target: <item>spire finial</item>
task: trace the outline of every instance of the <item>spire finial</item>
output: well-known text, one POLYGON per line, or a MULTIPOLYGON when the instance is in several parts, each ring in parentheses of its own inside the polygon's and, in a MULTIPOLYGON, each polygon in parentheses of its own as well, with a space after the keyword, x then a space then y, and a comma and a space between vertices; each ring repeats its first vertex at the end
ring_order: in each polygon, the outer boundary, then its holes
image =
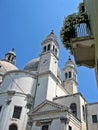
POLYGON ((71 57, 69 56, 68 60, 72 61, 71 60, 71 57))
POLYGON ((51 34, 54 34, 54 30, 51 30, 51 34))
POLYGON ((12 49, 13 53, 15 49, 13 47, 12 49))

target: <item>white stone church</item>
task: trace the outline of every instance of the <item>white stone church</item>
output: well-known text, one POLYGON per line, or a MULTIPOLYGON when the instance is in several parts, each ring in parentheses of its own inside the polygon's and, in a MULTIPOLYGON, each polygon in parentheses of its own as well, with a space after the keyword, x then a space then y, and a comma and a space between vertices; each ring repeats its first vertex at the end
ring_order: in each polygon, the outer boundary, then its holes
POLYGON ((27 63, 23 70, 19 70, 15 65, 16 60, 16 56, 14 52, 14 49, 6 54, 5 53, 5 58, 0 61, 0 130, 98 130, 98 103, 88 103, 82 95, 82 94, 78 92, 77 71, 75 65, 71 59, 69 58, 64 67, 63 73, 65 77, 62 79, 61 73, 60 69, 58 65, 59 55, 59 45, 55 36, 53 32, 51 32, 42 43, 42 50, 38 59, 34 59, 27 63))

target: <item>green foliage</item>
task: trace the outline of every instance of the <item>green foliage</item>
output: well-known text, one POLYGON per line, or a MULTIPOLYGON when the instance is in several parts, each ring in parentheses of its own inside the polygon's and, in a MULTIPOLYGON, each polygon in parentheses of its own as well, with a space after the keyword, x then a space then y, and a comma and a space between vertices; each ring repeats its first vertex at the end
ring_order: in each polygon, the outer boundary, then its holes
POLYGON ((85 13, 85 6, 84 2, 81 2, 79 5, 78 10, 79 15, 80 14, 85 13))
POLYGON ((79 12, 77 13, 78 14, 74 13, 66 17, 63 24, 63 27, 61 28, 60 35, 61 40, 66 49, 72 50, 70 49, 72 49, 71 40, 73 38, 77 37, 77 33, 75 27, 75 25, 80 25, 78 24, 84 23, 88 24, 88 17, 83 8, 84 4, 85 3, 80 3, 79 8, 79 12))
POLYGON ((70 38, 74 38, 76 34, 75 33, 75 27, 73 26, 75 22, 76 18, 77 15, 75 14, 71 14, 73 15, 69 15, 69 16, 65 18, 64 24, 62 28, 60 33, 61 39, 66 48, 67 49, 71 49, 71 45, 69 44, 70 42, 70 38))

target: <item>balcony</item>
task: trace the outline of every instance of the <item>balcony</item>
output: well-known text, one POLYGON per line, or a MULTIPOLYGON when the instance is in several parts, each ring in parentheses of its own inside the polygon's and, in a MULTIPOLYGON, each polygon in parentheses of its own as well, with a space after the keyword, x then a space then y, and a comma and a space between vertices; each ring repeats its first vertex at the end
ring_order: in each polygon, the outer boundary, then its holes
POLYGON ((71 53, 74 57, 77 65, 80 66, 85 66, 90 68, 94 68, 95 66, 95 49, 94 38, 92 34, 89 22, 88 16, 84 8, 84 3, 81 3, 80 6, 80 11, 77 13, 72 14, 66 17, 62 28, 60 34, 61 40, 63 44, 66 49, 70 50, 71 53))
POLYGON ((80 23, 82 24, 75 25, 76 36, 75 37, 70 39, 72 50, 71 50, 74 57, 77 65, 80 66, 85 66, 90 68, 94 68, 95 66, 95 52, 94 39, 90 32, 89 28, 88 28, 86 23, 80 23))

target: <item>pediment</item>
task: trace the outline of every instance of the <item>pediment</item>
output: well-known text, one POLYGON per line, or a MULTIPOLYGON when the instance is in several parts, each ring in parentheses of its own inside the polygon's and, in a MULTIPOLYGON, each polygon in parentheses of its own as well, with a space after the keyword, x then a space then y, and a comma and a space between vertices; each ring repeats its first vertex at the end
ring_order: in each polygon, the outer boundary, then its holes
POLYGON ((66 110, 66 107, 63 106, 47 100, 45 101, 38 106, 28 113, 28 115, 32 115, 36 113, 40 113, 53 112, 59 111, 66 110))

